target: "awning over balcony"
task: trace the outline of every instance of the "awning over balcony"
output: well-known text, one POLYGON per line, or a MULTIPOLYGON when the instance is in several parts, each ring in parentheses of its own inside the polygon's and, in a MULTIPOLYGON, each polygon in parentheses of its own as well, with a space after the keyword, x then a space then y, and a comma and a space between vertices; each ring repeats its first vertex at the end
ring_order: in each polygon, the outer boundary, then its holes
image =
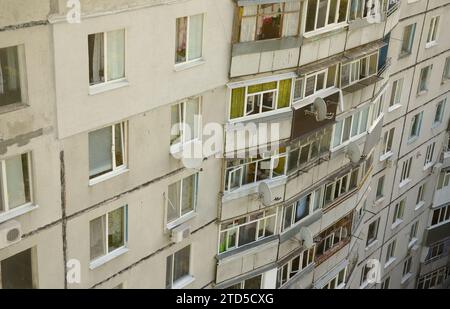
POLYGON ((378 40, 378 41, 373 42, 363 45, 357 47, 349 50, 345 51, 343 57, 344 55, 345 60, 342 62, 345 63, 350 62, 354 60, 358 59, 371 54, 375 52, 383 47, 387 45, 387 43, 382 40, 378 40))

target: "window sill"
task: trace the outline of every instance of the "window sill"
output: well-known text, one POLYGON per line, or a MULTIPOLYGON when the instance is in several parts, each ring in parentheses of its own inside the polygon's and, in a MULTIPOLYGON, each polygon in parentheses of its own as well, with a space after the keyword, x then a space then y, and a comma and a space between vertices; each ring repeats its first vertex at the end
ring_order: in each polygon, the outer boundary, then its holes
POLYGON ((412 53, 412 52, 403 52, 402 54, 401 52, 398 58, 400 60, 408 57, 413 54, 412 53))
POLYGON ((167 230, 171 230, 187 222, 193 220, 196 216, 197 218, 197 214, 195 211, 191 211, 191 212, 169 223, 167 223, 167 230))
POLYGON ((3 106, 0 107, 0 115, 3 114, 9 113, 15 111, 22 109, 28 108, 29 106, 28 104, 24 103, 12 103, 14 104, 10 104, 3 106))
POLYGON ((431 41, 433 42, 426 43, 425 47, 426 49, 431 48, 438 45, 437 41, 431 41))
POLYGON ((385 263, 384 268, 386 269, 393 264, 396 260, 396 258, 394 257, 392 257, 385 263))
POLYGON ((374 201, 375 206, 379 206, 380 205, 384 202, 385 198, 384 196, 379 196, 381 197, 376 197, 375 203, 374 201))
POLYGON ((195 67, 205 64, 206 62, 203 57, 198 59, 187 62, 176 64, 175 63, 174 70, 175 72, 179 72, 182 71, 195 67))
POLYGON ((89 95, 91 95, 91 96, 110 91, 124 87, 129 86, 129 84, 128 80, 124 79, 119 79, 119 80, 103 83, 90 86, 89 87, 89 95))
POLYGON ((382 162, 392 157, 393 156, 393 152, 391 151, 390 151, 386 153, 382 155, 381 154, 379 161, 382 162))
POLYGON ((348 26, 348 23, 344 22, 339 24, 322 28, 323 29, 315 30, 311 31, 303 34, 303 37, 307 39, 309 39, 316 36, 344 28, 348 26))
POLYGON ((93 270, 100 267, 101 266, 118 257, 128 252, 130 250, 126 247, 121 247, 104 256, 101 257, 91 262, 90 263, 90 267, 89 265, 90 270, 93 270))
POLYGON ((407 179, 403 181, 399 184, 399 188, 401 189, 407 186, 411 181, 411 179, 407 179))
POLYGON ((191 276, 193 275, 190 275, 186 276, 173 283, 172 288, 173 289, 182 289, 195 281, 195 277, 191 276))
POLYGON ((367 251, 373 248, 378 243, 378 239, 376 239, 374 240, 365 247, 365 251, 367 251))
POLYGON ((112 178, 116 177, 125 173, 129 172, 129 170, 127 167, 123 167, 116 170, 89 180, 89 186, 91 187, 96 185, 102 182, 104 182, 112 178))
POLYGON ((421 96, 427 94, 428 92, 428 90, 421 90, 423 91, 419 91, 417 94, 417 96, 421 96))
POLYGON ((425 165, 424 164, 423 171, 425 171, 431 168, 432 166, 433 168, 434 162, 431 162, 429 163, 425 165))
POLYGON ((0 224, 30 212, 40 207, 38 205, 30 204, 25 204, 25 205, 15 208, 4 213, 0 213, 0 224))
POLYGON ((447 221, 440 222, 427 228, 427 230, 432 230, 436 228, 446 224, 449 223, 450 223, 450 220, 445 220, 447 221))
POLYGON ((417 238, 413 238, 408 244, 408 249, 410 249, 414 247, 418 241, 418 240, 417 238))
POLYGON ((401 219, 397 219, 391 226, 391 228, 392 230, 396 228, 403 223, 403 220, 401 219))
POLYGON ((406 274, 406 275, 402 277, 401 282, 401 284, 403 284, 407 282, 412 276, 412 273, 410 273, 406 274))
POLYGON ((388 112, 390 113, 402 107, 402 105, 400 104, 395 104, 393 105, 388 108, 388 112))
POLYGON ((425 203, 424 201, 420 201, 415 207, 415 211, 417 211, 422 208, 425 204, 425 203))

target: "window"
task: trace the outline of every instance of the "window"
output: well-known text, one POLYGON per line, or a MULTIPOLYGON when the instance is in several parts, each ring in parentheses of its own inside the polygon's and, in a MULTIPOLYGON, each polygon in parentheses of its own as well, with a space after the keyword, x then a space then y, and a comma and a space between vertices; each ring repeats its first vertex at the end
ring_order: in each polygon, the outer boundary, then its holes
POLYGON ((308 0, 307 11, 305 31, 306 32, 317 30, 344 22, 346 22, 347 18, 347 14, 348 0, 342 0, 338 1, 332 0, 308 0))
POLYGON ((233 285, 226 288, 225 289, 233 290, 238 289, 263 289, 262 282, 263 275, 259 275, 254 277, 243 281, 233 285))
POLYGON ((354 114, 343 119, 339 121, 334 125, 333 141, 332 145, 334 149, 352 140, 356 139, 360 136, 367 131, 368 125, 369 113, 370 107, 366 106, 354 114))
POLYGON ((125 30, 121 28, 121 30, 92 34, 88 36, 89 62, 89 80, 90 86, 118 80, 125 78, 125 30))
POLYGON ((433 65, 430 65, 421 69, 420 77, 419 81, 418 92, 419 95, 423 93, 428 91, 429 87, 429 82, 433 65))
POLYGON ((401 52, 400 56, 411 54, 414 41, 415 32, 416 30, 416 23, 415 23, 405 27, 404 29, 402 41, 401 52))
POLYGON ((303 251, 298 255, 293 258, 282 266, 283 267, 278 268, 277 279, 277 288, 279 288, 285 284, 293 277, 298 273, 310 265, 314 262, 314 255, 315 247, 311 248, 303 251))
POLYGON ((123 122, 100 129, 89 133, 89 173, 90 179, 93 179, 103 175, 126 169, 127 153, 127 122, 123 122))
POLYGON ((442 223, 445 223, 450 221, 450 205, 447 206, 439 208, 433 210, 431 225, 431 227, 433 227, 442 223))
POLYGON ((287 79, 285 80, 277 81, 237 88, 232 89, 231 98, 230 119, 233 119, 270 112, 291 106, 291 93, 292 79, 287 79))
POLYGON ((5 259, 0 262, 0 289, 32 289, 37 287, 35 281, 34 275, 36 272, 35 266, 33 262, 35 260, 34 255, 34 249, 29 249, 15 255, 5 259))
POLYGON ((450 57, 447 57, 446 60, 444 67, 443 76, 442 81, 443 79, 443 83, 444 82, 450 79, 450 57))
POLYGON ((367 264, 362 267, 360 283, 361 288, 364 288, 368 283, 368 275, 369 273, 372 268, 368 265, 367 264))
POLYGON ((434 119, 434 125, 442 123, 444 115, 446 103, 446 99, 439 101, 436 107, 434 119))
POLYGON ((31 163, 31 155, 28 153, 11 157, 4 160, 0 160, 0 213, 7 212, 24 205, 28 205, 32 203, 31 163))
POLYGON ((325 188, 324 206, 328 206, 335 200, 356 188, 358 186, 359 172, 359 168, 355 169, 334 181, 326 185, 325 188))
POLYGON ((342 269, 337 275, 328 282, 322 289, 341 289, 345 287, 346 279, 346 274, 347 268, 342 269))
POLYGON ((198 188, 198 174, 194 174, 168 186, 168 193, 167 219, 167 223, 171 223, 176 220, 186 215, 195 211, 196 207, 198 188))
POLYGON ((409 240, 410 242, 416 239, 417 239, 417 237, 419 221, 414 222, 411 226, 409 236, 409 240))
POLYGON ((440 190, 448 186, 450 182, 450 171, 444 172, 446 171, 441 171, 440 175, 439 176, 437 190, 440 190))
POLYGON ((448 267, 444 266, 427 274, 423 276, 419 277, 417 287, 419 289, 430 289, 436 287, 437 287, 443 283, 449 276, 449 272, 448 267))
POLYGON ((390 285, 390 277, 387 277, 383 282, 381 286, 381 289, 389 289, 390 285))
POLYGON ((219 253, 221 253, 232 250, 245 245, 265 238, 274 235, 276 227, 276 209, 272 209, 237 219, 221 225, 220 232, 220 236, 219 253))
POLYGON ((433 162, 434 154, 436 143, 437 142, 433 142, 433 143, 427 146, 426 154, 425 158, 424 165, 425 168, 431 166, 433 162))
POLYGON ((419 187, 416 201, 416 205, 420 205, 418 204, 424 203, 425 187, 426 184, 423 184, 419 187))
POLYGON ((297 36, 299 32, 300 8, 300 1, 292 2, 255 5, 247 5, 240 8, 242 15, 240 33, 240 42, 246 42, 258 40, 276 39, 277 38, 293 36, 297 36))
POLYGON ((321 207, 322 195, 322 188, 320 188, 315 191, 303 197, 299 200, 293 204, 289 205, 284 208, 283 220, 282 231, 284 231, 295 225, 298 222, 307 217, 321 207))
POLYGON ((395 259, 395 258, 396 240, 393 240, 388 246, 387 248, 385 262, 385 266, 389 265, 391 261, 395 259))
POLYGON ((236 190, 246 185, 254 184, 264 180, 272 179, 286 175, 286 158, 287 156, 285 148, 280 148, 277 155, 276 153, 269 157, 263 158, 259 154, 257 158, 252 158, 231 160, 227 162, 227 166, 225 184, 225 190, 229 192, 236 190))
POLYGON ((90 222, 90 259, 93 261, 101 257, 111 253, 126 246, 127 242, 127 206, 124 206, 95 219, 90 222))
POLYGON ((403 162, 402 169, 402 171, 400 181, 400 186, 401 186, 409 179, 412 162, 412 157, 403 162))
POLYGON ((427 46, 429 46, 437 41, 439 28, 440 16, 435 16, 437 17, 433 17, 430 22, 430 26, 427 38, 427 46))
POLYGON ((367 246, 371 245, 371 244, 377 240, 378 234, 378 230, 380 221, 379 217, 378 219, 374 221, 369 225, 368 230, 366 245, 367 246))
POLYGON ((412 258, 410 255, 409 257, 407 257, 404 263, 403 268, 402 274, 403 276, 404 277, 410 274, 411 274, 412 258))
POLYGON ((395 80, 392 85, 391 95, 389 105, 389 107, 394 107, 392 106, 400 105, 404 79, 402 77, 401 79, 395 80))
POLYGON ((370 55, 348 63, 342 64, 341 69, 341 88, 343 88, 358 82, 366 78, 377 74, 378 68, 378 52, 377 52, 370 55))
POLYGON ((418 138, 420 135, 421 128, 423 116, 423 111, 414 116, 411 120, 410 130, 410 134, 409 138, 411 139, 418 138))
POLYGON ((384 175, 379 178, 377 183, 376 198, 378 200, 384 197, 384 189, 385 177, 384 175))
POLYGON ((393 224, 402 221, 404 214, 404 210, 406 202, 404 198, 403 200, 396 204, 395 206, 393 220, 393 224))
POLYGON ((336 86, 337 72, 337 65, 333 65, 327 69, 307 75, 303 77, 296 79, 294 89, 294 100, 298 101, 304 98, 311 96, 320 91, 326 89, 336 86))
POLYGON ((166 288, 169 289, 173 288, 181 281, 187 277, 190 277, 190 268, 191 258, 190 260, 191 252, 191 245, 184 248, 167 257, 166 262, 166 288))
POLYGON ((335 224, 325 230, 318 235, 316 245, 316 263, 319 264, 330 256, 334 252, 339 248, 340 248, 348 242, 351 235, 351 228, 352 224, 351 215, 345 217, 335 224))
POLYGON ((24 99, 22 95, 22 82, 23 74, 21 71, 21 62, 19 56, 23 51, 21 46, 11 46, 13 47, 0 48, 0 107, 16 103, 21 103, 24 99))
POLYGON ((193 15, 193 16, 177 18, 176 23, 176 51, 175 60, 176 64, 179 64, 194 61, 202 58, 203 38, 203 30, 204 14, 193 15))
POLYGON ((171 145, 182 143, 182 144, 187 143, 191 141, 201 139, 201 121, 200 117, 202 112, 201 107, 201 97, 196 97, 181 102, 176 104, 171 107, 171 117, 172 121, 171 132, 171 145))
POLYGON ((389 130, 390 131, 385 132, 383 139, 383 146, 382 153, 382 157, 392 153, 392 149, 394 136, 395 132, 395 127, 389 130))
POLYGON ((435 260, 441 257, 444 253, 446 251, 445 246, 445 241, 441 241, 429 247, 428 254, 426 257, 425 262, 429 263, 430 261, 435 260))

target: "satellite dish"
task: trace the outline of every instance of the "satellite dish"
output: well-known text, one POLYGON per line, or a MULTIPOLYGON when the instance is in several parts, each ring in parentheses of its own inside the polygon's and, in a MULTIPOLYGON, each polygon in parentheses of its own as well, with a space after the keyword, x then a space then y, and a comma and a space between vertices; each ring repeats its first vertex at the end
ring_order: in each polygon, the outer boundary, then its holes
POLYGON ((319 97, 314 100, 313 106, 315 110, 316 116, 317 121, 323 121, 327 119, 328 119, 327 110, 327 105, 323 98, 322 98, 319 97))
POLYGON ((349 160, 353 163, 355 164, 359 162, 361 158, 361 152, 359 148, 356 143, 352 143, 348 145, 346 155, 349 160))
POLYGON ((300 230, 300 237, 302 241, 303 239, 303 244, 307 249, 311 248, 314 244, 313 236, 311 231, 310 229, 306 227, 302 227, 300 230))
POLYGON ((182 163, 186 168, 191 169, 198 169, 202 166, 203 160, 202 158, 182 158, 182 163))
POLYGON ((261 182, 259 185, 258 190, 260 197, 264 206, 266 206, 271 205, 273 200, 273 196, 272 192, 270 188, 266 182, 261 182))

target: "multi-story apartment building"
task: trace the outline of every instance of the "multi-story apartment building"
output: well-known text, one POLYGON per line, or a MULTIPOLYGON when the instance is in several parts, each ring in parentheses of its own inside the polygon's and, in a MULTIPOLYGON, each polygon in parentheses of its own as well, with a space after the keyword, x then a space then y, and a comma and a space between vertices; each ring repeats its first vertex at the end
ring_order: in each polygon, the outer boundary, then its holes
POLYGON ((447 287, 449 283, 450 171, 450 37, 444 33, 450 14, 450 0, 132 0, 0 0, 0 288, 318 288, 422 288, 447 287))

